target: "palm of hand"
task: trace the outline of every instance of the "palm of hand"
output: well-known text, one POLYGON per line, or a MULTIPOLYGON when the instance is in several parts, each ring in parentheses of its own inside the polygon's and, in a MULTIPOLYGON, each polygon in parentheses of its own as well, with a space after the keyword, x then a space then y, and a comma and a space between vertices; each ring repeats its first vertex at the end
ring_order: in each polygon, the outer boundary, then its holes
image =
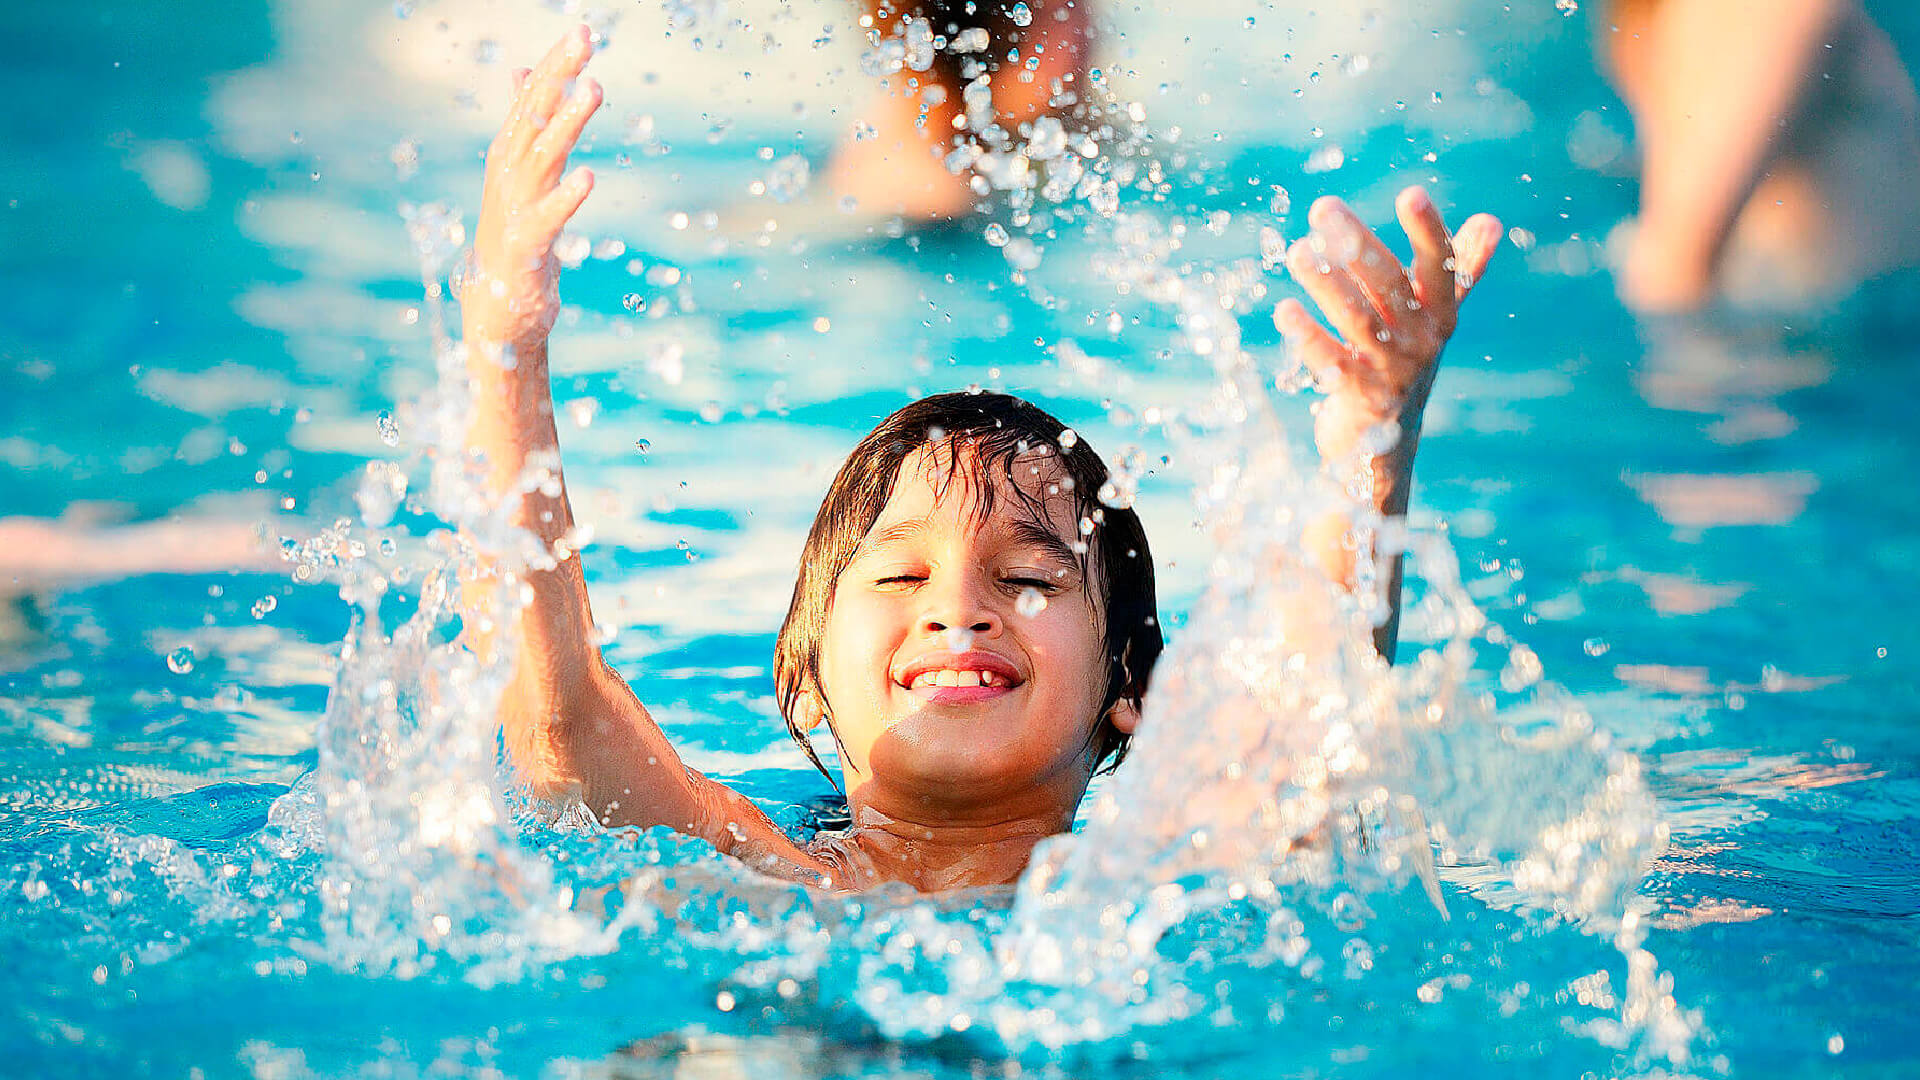
MULTIPOLYGON (((1284 301, 1275 309, 1275 323, 1328 397, 1316 409, 1315 439, 1324 462, 1341 462, 1354 455, 1370 432, 1390 423, 1399 428, 1391 453, 1409 463, 1442 350, 1456 327, 1459 308, 1501 239, 1501 223, 1484 213, 1469 219, 1453 237, 1424 189, 1409 188, 1397 199, 1398 216, 1414 246, 1414 262, 1407 268, 1338 199, 1322 198, 1312 209, 1313 237, 1294 243, 1288 253, 1288 269, 1326 315, 1341 336, 1328 332, 1295 300, 1284 301)), ((1369 457, 1383 449, 1369 446, 1369 457)))
POLYGON ((586 122, 602 102, 602 90, 592 78, 577 79, 593 52, 583 27, 564 37, 534 69, 515 72, 516 95, 509 115, 487 152, 485 186, 472 257, 460 296, 468 336, 505 347, 543 343, 557 318, 559 264, 552 251, 555 240, 592 189, 593 173, 584 167, 567 174, 566 163, 586 122))

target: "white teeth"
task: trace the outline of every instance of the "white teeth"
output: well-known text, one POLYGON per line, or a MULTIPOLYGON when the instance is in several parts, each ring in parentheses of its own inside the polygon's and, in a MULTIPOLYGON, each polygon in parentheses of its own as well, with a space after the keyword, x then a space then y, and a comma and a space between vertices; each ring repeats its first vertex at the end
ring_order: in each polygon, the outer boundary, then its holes
POLYGON ((924 687, 997 687, 1011 685, 1006 677, 990 671, 972 670, 938 669, 919 673, 911 680, 910 687, 916 689, 924 687))

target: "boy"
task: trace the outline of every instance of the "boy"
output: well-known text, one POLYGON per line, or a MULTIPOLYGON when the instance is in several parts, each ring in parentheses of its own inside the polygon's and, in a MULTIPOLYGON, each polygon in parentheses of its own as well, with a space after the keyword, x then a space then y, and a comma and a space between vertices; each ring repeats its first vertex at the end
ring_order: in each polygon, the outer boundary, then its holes
MULTIPOLYGON (((1136 516, 1093 501, 1107 471, 1096 455, 1037 407, 1000 395, 944 395, 908 406, 868 435, 837 476, 809 537, 775 663, 781 706, 796 733, 825 724, 839 743, 852 827, 802 848, 740 794, 685 767, 629 687, 599 656, 580 561, 566 544, 573 523, 558 465, 557 438, 547 379, 547 340, 558 306, 554 239, 592 189, 587 169, 566 172, 566 158, 602 96, 596 82, 579 76, 591 52, 584 27, 565 36, 533 71, 516 72, 517 99, 491 148, 471 270, 460 296, 475 406, 469 445, 485 457, 489 488, 547 548, 524 573, 513 678, 500 705, 510 754, 542 797, 581 799, 602 823, 673 827, 767 872, 841 890, 900 880, 924 891, 1013 882, 1042 838, 1068 830, 1089 780, 1133 732, 1160 637, 1154 616, 1151 559, 1136 516)), ((1331 393, 1317 412, 1316 442, 1327 460, 1343 459, 1378 424, 1398 424, 1398 445, 1373 461, 1375 503, 1385 514, 1404 514, 1422 409, 1460 301, 1499 243, 1500 223, 1482 214, 1464 225, 1455 244, 1426 193, 1410 188, 1397 205, 1417 253, 1409 272, 1335 199, 1315 206, 1315 224, 1355 238, 1349 262, 1331 265, 1303 242, 1289 253, 1289 266, 1353 347, 1321 328, 1297 301, 1276 309, 1277 324, 1331 393)), ((468 588, 465 639, 485 659, 493 654, 496 589, 468 588)), ((1327 569, 1344 580, 1352 572, 1340 522, 1324 529, 1327 569)), ((1396 627, 1389 618, 1377 640, 1389 655, 1396 627)), ((1397 608, 1398 566, 1388 576, 1397 608)))

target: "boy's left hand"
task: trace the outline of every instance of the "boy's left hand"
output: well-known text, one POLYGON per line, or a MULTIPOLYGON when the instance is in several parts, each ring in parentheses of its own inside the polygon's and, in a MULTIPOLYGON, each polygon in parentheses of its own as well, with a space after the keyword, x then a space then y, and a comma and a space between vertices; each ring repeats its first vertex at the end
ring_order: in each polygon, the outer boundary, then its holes
MULTIPOLYGON (((1321 326, 1300 301, 1289 299, 1276 306, 1274 322, 1327 395, 1316 412, 1315 440, 1324 462, 1332 463, 1349 457, 1366 431, 1390 420, 1398 424, 1401 436, 1385 462, 1393 473, 1410 469, 1423 413, 1442 351, 1454 330, 1459 308, 1501 241, 1502 223, 1488 214, 1474 215, 1452 236, 1427 191, 1414 186, 1400 193, 1395 209, 1415 251, 1411 267, 1404 266, 1340 199, 1325 196, 1315 203, 1309 215, 1316 239, 1296 241, 1288 251, 1288 269, 1339 332, 1338 338, 1321 326)), ((1379 494, 1391 502, 1404 501, 1404 476, 1380 477, 1386 484, 1379 494)), ((1404 512, 1404 506, 1382 506, 1389 512, 1404 512)))

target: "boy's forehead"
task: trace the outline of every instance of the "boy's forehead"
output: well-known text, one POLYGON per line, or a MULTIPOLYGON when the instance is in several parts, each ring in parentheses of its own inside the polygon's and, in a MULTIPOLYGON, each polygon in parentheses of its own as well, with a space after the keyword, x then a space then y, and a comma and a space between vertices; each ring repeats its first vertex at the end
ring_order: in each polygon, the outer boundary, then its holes
POLYGON ((938 511, 951 509, 978 528, 1018 521, 1043 519, 1057 530, 1071 530, 1076 507, 1067 473, 1053 447, 1041 446, 1017 453, 1011 460, 990 461, 968 446, 955 449, 950 440, 929 444, 916 450, 902 462, 887 503, 875 523, 876 529, 908 520, 931 517, 938 511))

